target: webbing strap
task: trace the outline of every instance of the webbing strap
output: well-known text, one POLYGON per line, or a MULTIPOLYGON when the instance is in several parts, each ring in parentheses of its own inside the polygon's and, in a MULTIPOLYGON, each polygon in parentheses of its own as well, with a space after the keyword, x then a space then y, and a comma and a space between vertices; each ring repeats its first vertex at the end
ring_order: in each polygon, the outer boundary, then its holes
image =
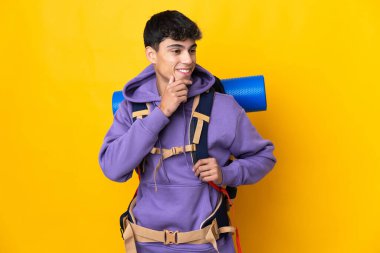
POLYGON ((134 118, 137 117, 135 118, 140 118, 140 119, 144 116, 148 115, 149 114, 149 110, 147 109, 144 110, 136 111, 132 113, 132 117, 134 118))
POLYGON ((172 156, 184 153, 185 152, 192 152, 196 151, 196 145, 194 144, 189 144, 189 145, 174 147, 173 147, 170 149, 161 148, 161 149, 156 147, 152 148, 151 152, 149 153, 154 154, 162 154, 162 158, 165 159, 166 159, 172 156))
POLYGON ((198 144, 199 144, 202 131, 203 125, 204 120, 198 119, 194 134, 193 141, 193 143, 198 144))
POLYGON ((192 115, 194 114, 195 110, 199 104, 200 96, 201 95, 198 95, 194 97, 192 108, 192 112, 191 116, 192 115))
POLYGON ((193 143, 198 144, 199 144, 200 140, 201 132, 202 134, 203 123, 205 122, 209 123, 210 119, 210 117, 206 115, 199 113, 195 111, 196 112, 193 112, 192 116, 197 118, 197 124, 195 130, 193 139, 193 143))
POLYGON ((123 237, 124 241, 125 248, 127 253, 137 253, 136 246, 135 242, 134 233, 131 226, 130 227, 130 223, 127 219, 126 225, 127 224, 125 228, 124 229, 123 237))
POLYGON ((150 111, 150 104, 148 103, 132 103, 132 117, 134 122, 137 119, 141 119, 146 116, 149 115, 150 111))
POLYGON ((208 124, 210 120, 210 117, 206 115, 202 114, 198 112, 194 112, 193 115, 193 117, 195 117, 203 121, 206 121, 208 124))
POLYGON ((219 239, 219 235, 223 233, 235 233, 236 229, 231 226, 229 226, 218 228, 216 220, 215 220, 208 226, 199 230, 197 230, 186 232, 171 231, 167 230, 159 231, 143 227, 130 222, 126 218, 125 223, 125 230, 124 228, 123 238, 125 242, 126 253, 137 253, 136 250, 135 242, 160 242, 164 244, 180 244, 184 243, 193 244, 200 244, 209 243, 213 245, 214 249, 219 253, 216 241, 219 239))
POLYGON ((215 90, 211 89, 207 92, 205 92, 200 95, 199 98, 194 98, 189 131, 190 140, 196 145, 197 149, 192 155, 194 165, 199 159, 208 158, 208 152, 207 137, 208 127, 210 120, 211 111, 214 97, 214 91, 215 90))

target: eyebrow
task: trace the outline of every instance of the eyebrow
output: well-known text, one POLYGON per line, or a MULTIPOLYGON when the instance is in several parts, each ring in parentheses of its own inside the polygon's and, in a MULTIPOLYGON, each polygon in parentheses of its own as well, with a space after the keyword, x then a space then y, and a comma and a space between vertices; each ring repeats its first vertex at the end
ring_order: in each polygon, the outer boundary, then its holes
MULTIPOLYGON (((181 48, 185 48, 186 47, 180 44, 172 44, 166 47, 169 48, 179 48, 177 47, 181 48)), ((192 48, 197 47, 197 44, 195 43, 189 48, 192 48)))

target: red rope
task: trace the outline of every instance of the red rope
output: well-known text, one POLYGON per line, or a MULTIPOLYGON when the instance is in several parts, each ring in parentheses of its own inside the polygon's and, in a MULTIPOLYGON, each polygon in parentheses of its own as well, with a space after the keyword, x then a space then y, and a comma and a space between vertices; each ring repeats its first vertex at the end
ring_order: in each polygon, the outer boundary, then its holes
POLYGON ((242 253, 242 249, 241 247, 239 234, 238 232, 238 228, 236 228, 236 243, 238 251, 238 253, 242 253))
MULTIPOLYGON (((219 192, 220 192, 227 197, 229 205, 230 205, 231 209, 230 209, 232 213, 232 209, 233 207, 232 202, 228 193, 226 189, 222 187, 217 186, 216 184, 212 182, 208 182, 211 187, 212 187, 219 192)), ((236 242, 238 253, 242 253, 242 247, 241 249, 240 239, 238 231, 238 229, 236 226, 236 242)), ((230 217, 231 223, 232 225, 232 221, 230 217)))
POLYGON ((227 197, 229 205, 232 206, 232 202, 228 193, 226 189, 222 187, 217 186, 216 184, 212 182, 208 182, 210 186, 211 186, 216 190, 219 192, 220 192, 227 197))

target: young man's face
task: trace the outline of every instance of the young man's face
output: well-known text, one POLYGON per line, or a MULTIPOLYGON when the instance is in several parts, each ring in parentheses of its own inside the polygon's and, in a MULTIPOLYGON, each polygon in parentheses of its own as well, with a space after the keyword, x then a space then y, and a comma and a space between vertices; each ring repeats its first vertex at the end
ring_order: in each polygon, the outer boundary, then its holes
POLYGON ((160 42, 158 52, 153 49, 154 59, 153 64, 154 64, 158 83, 159 82, 168 83, 171 77, 174 76, 175 80, 184 79, 190 79, 196 63, 196 45, 195 41, 191 39, 187 39, 183 41, 178 41, 168 38, 160 42))

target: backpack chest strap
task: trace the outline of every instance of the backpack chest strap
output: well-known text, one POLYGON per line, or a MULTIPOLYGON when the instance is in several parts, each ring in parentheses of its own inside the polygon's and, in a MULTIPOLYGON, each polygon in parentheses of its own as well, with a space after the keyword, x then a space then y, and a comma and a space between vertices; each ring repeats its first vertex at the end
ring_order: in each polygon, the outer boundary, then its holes
POLYGON ((174 147, 173 147, 170 149, 161 148, 153 147, 150 153, 153 154, 161 154, 163 159, 166 159, 172 156, 180 154, 187 152, 192 152, 196 151, 196 145, 194 144, 189 144, 189 145, 174 147))

